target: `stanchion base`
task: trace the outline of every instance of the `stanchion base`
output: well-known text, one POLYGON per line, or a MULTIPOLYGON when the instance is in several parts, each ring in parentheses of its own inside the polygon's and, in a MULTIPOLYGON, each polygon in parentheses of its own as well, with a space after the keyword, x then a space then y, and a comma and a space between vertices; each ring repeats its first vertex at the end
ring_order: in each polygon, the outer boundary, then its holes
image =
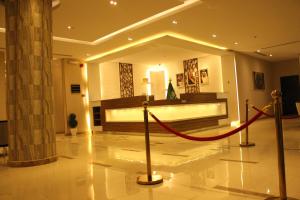
POLYGON ((269 197, 264 200, 299 200, 299 199, 288 197, 285 199, 280 198, 282 197, 269 197))
POLYGON ((161 175, 154 175, 150 176, 152 177, 152 180, 148 180, 148 176, 146 175, 141 175, 143 176, 139 176, 137 179, 137 183, 141 185, 152 185, 159 184, 163 182, 163 179, 161 175))
POLYGON ((242 142, 240 145, 240 147, 251 147, 255 146, 255 143, 247 142, 249 143, 242 142))

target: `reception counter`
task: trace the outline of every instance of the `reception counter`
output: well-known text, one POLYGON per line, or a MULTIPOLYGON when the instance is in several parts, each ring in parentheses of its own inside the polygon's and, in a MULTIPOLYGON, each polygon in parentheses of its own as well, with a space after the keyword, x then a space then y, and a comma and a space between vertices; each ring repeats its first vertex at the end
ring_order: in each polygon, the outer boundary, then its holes
MULTIPOLYGON (((206 127, 219 125, 220 120, 228 118, 227 99, 225 98, 217 98, 217 93, 201 93, 197 94, 181 94, 180 99, 172 100, 158 100, 154 101, 154 96, 149 96, 149 105, 148 109, 162 121, 179 131, 186 131, 206 127)), ((146 100, 146 96, 137 96, 135 97, 115 99, 101 101, 102 108, 101 113, 104 131, 113 131, 136 132, 144 132, 143 109, 142 103, 146 100)), ((150 132, 162 133, 167 131, 159 127, 149 115, 149 126, 150 132)))

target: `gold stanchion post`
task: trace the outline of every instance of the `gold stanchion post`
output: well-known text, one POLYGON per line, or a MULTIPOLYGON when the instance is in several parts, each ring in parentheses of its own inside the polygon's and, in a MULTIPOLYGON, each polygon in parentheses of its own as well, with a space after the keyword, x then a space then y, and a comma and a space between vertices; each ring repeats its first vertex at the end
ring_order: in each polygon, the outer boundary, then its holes
POLYGON ((278 161, 279 187, 280 193, 280 197, 272 198, 273 199, 288 200, 286 189, 286 185, 285 168, 284 149, 283 136, 282 124, 281 113, 281 105, 280 101, 281 93, 277 90, 273 90, 275 91, 272 91, 271 95, 273 99, 273 103, 275 118, 276 133, 277 139, 277 147, 278 161))
MULTIPOLYGON (((246 137, 245 142, 241 142, 240 146, 243 147, 251 147, 255 146, 255 143, 249 142, 249 134, 248 125, 245 130, 246 134, 246 137)), ((250 100, 246 99, 246 105, 245 103, 246 107, 246 116, 245 123, 247 123, 249 118, 249 101, 250 100)))
POLYGON ((149 128, 148 117, 148 113, 147 106, 148 108, 148 103, 146 100, 144 103, 143 101, 144 111, 144 116, 145 134, 145 138, 146 152, 147 170, 147 174, 145 175, 139 176, 137 179, 137 183, 143 185, 153 185, 158 184, 163 182, 163 179, 161 175, 154 175, 152 174, 151 163, 150 147, 149 128))

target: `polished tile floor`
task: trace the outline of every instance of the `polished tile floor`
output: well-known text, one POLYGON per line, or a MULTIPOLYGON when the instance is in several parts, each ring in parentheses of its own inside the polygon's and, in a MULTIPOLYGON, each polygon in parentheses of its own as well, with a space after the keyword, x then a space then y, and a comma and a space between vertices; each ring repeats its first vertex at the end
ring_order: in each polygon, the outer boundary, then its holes
MULTIPOLYGON (((255 122, 250 129, 250 140, 256 143, 256 147, 248 148, 242 148, 238 147, 241 138, 240 134, 215 142, 196 142, 170 136, 162 137, 155 135, 151 135, 151 149, 153 173, 163 175, 164 183, 154 186, 143 186, 136 184, 136 177, 146 172, 145 159, 144 137, 136 135, 123 135, 115 133, 103 133, 80 135, 74 137, 57 135, 57 147, 59 158, 57 162, 45 165, 25 168, 10 168, 5 165, 5 158, 0 158, 0 200, 44 200, 48 199, 59 200, 103 200, 107 199, 118 200, 240 200, 264 199, 271 196, 279 195, 278 188, 277 157, 274 124, 273 119, 266 119, 255 122)), ((287 183, 287 191, 290 197, 300 199, 300 119, 284 120, 284 129, 287 183)), ((195 136, 221 133, 231 128, 214 129, 193 133, 195 136)))

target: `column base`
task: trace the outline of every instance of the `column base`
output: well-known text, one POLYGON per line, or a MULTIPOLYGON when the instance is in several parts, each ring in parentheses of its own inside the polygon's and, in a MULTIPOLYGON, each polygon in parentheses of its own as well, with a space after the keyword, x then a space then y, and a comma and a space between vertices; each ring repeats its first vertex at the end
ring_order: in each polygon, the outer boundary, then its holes
POLYGON ((37 160, 23 161, 11 161, 9 160, 7 164, 9 165, 7 166, 14 167, 28 167, 40 165, 46 164, 57 161, 58 159, 58 157, 56 156, 52 157, 51 157, 44 159, 37 160))
POLYGON ((288 197, 284 199, 285 198, 277 197, 269 197, 264 200, 299 200, 299 199, 288 197))
POLYGON ((154 175, 150 176, 152 177, 152 180, 148 180, 148 175, 141 175, 143 176, 139 176, 137 179, 137 183, 141 185, 152 185, 159 184, 163 182, 163 179, 161 175, 154 175))
POLYGON ((242 142, 240 145, 240 147, 251 147, 255 146, 255 143, 247 142, 249 143, 242 142))

